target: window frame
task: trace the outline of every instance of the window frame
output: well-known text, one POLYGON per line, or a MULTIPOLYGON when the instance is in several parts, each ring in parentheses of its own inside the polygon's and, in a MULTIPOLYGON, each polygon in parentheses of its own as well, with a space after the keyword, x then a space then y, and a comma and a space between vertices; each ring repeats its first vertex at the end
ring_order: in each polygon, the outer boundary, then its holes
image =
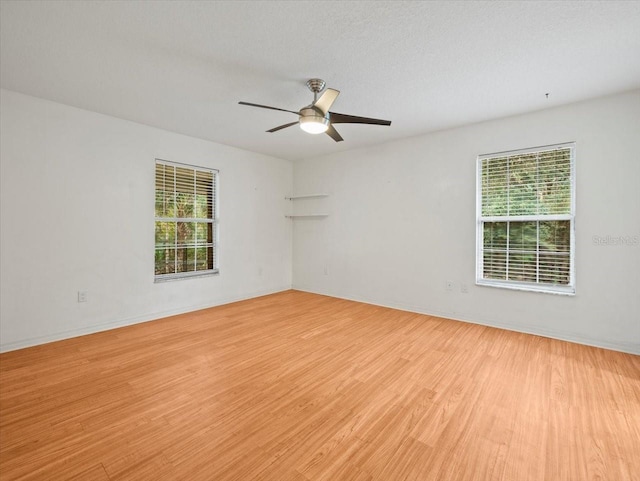
MULTIPOLYGON (((156 158, 154 164, 154 200, 157 194, 156 183, 157 169, 159 164, 176 168, 189 169, 195 171, 206 172, 212 174, 212 209, 211 218, 197 217, 157 217, 155 210, 155 199, 154 202, 154 283, 193 278, 213 276, 219 274, 219 205, 220 171, 217 169, 172 161, 156 158), (212 268, 208 269, 180 272, 176 272, 165 274, 156 274, 155 271, 156 264, 155 255, 157 248, 155 232, 157 222, 190 222, 211 224, 212 231, 211 238, 211 242, 201 247, 212 247, 212 268)), ((178 244, 176 243, 173 248, 177 249, 178 244)))
MULTIPOLYGON (((575 282, 575 220, 576 180, 575 167, 576 145, 575 141, 556 144, 478 155, 476 162, 476 285, 535 292, 565 295, 575 295, 576 291, 575 282), (570 149, 570 182, 571 188, 570 199, 571 205, 569 214, 546 214, 524 215, 482 216, 482 170, 483 160, 499 157, 512 156, 544 152, 563 149, 570 149), (484 224, 490 222, 542 222, 556 220, 569 220, 569 231, 569 284, 558 284, 494 279, 484 278, 484 224)), ((507 246, 507 257, 509 251, 507 246)))

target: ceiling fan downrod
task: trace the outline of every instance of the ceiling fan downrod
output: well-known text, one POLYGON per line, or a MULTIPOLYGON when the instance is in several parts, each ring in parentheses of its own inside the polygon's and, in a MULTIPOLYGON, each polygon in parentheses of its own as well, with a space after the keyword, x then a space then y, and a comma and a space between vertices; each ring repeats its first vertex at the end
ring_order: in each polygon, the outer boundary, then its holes
POLYGON ((314 95, 314 104, 317 100, 317 97, 320 92, 325 89, 326 83, 323 79, 314 78, 307 81, 306 84, 310 91, 312 91, 314 95))

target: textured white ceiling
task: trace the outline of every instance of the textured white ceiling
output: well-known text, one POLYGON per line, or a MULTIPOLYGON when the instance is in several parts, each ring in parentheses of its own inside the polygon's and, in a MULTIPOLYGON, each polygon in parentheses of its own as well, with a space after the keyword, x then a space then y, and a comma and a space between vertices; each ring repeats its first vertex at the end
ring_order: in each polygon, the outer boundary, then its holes
POLYGON ((554 106, 640 87, 640 1, 413 2, 391 1, 90 1, 1 1, 0 74, 1 87, 161 128, 287 159, 295 160, 350 149, 470 123, 554 106), (304 84, 310 77, 319 77, 342 92, 332 109, 337 112, 393 120, 392 126, 337 125, 345 141, 335 144, 327 135, 311 136, 295 126, 270 135, 265 130, 297 119, 293 114, 237 105, 240 100, 297 110, 313 98, 304 84))

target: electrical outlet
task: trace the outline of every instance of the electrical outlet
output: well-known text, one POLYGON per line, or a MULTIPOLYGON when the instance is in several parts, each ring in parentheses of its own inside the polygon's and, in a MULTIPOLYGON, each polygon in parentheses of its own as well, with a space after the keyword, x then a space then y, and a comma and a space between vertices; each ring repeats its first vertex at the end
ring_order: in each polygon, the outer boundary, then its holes
POLYGON ((328 268, 326 265, 324 268, 324 275, 328 275, 328 268))
POLYGON ((447 279, 445 287, 447 291, 452 291, 454 288, 454 281, 448 280, 447 279))
POLYGON ((87 291, 78 291, 77 296, 77 301, 78 303, 82 303, 87 302, 88 298, 88 294, 87 291))
POLYGON ((469 292, 468 289, 468 285, 464 283, 460 285, 460 292, 465 294, 469 292))

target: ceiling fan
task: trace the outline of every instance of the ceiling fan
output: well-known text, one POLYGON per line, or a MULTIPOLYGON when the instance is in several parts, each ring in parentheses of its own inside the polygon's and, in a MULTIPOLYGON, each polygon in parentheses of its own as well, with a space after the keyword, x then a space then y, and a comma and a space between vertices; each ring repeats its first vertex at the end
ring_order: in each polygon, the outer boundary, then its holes
POLYGON ((302 108, 298 112, 280 108, 240 101, 238 104, 293 113, 299 116, 298 121, 289 123, 267 130, 267 132, 272 133, 294 125, 299 124, 302 130, 312 134, 326 133, 336 142, 344 141, 332 124, 347 123, 382 125, 389 126, 391 121, 377 119, 343 114, 329 111, 338 96, 340 92, 337 90, 329 88, 325 89, 326 81, 319 79, 311 79, 305 83, 309 89, 314 93, 314 101, 309 105, 302 108), (318 93, 324 91, 318 98, 318 93))

